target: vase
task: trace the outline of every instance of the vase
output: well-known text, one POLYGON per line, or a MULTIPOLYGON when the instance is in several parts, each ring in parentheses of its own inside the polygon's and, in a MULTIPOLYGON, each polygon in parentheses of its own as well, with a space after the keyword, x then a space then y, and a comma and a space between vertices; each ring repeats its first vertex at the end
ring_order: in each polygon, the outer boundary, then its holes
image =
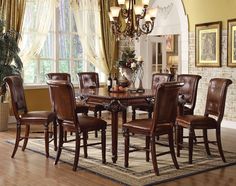
POLYGON ((135 73, 129 68, 119 68, 119 69, 121 76, 121 82, 126 81, 130 82, 128 84, 129 89, 135 89, 135 85, 136 77, 135 73))

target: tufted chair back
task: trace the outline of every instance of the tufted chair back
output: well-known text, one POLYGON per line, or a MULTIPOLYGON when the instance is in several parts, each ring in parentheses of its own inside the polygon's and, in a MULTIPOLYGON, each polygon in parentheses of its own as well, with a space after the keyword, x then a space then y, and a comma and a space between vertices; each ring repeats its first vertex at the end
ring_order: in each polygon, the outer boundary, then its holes
POLYGON ((50 73, 46 74, 47 79, 54 80, 66 80, 70 82, 71 82, 71 79, 70 74, 66 73, 50 73))
POLYGON ((86 88, 99 88, 99 78, 98 73, 94 72, 80 72, 82 73, 78 73, 79 85, 81 89, 86 88))
POLYGON ((182 95, 184 95, 184 99, 186 102, 184 109, 184 114, 193 114, 196 102, 197 94, 198 84, 201 77, 200 75, 186 74, 182 74, 177 76, 177 81, 179 82, 183 82, 184 84, 184 86, 180 89, 179 93, 182 95))
POLYGON ((168 82, 172 80, 173 76, 172 74, 164 73, 154 73, 152 76, 152 87, 150 88, 155 89, 156 89, 160 83, 168 82))
POLYGON ((205 115, 214 115, 218 117, 218 122, 221 122, 223 118, 224 113, 226 96, 227 92, 227 89, 230 84, 232 84, 232 82, 230 79, 218 78, 214 78, 210 80, 210 81, 208 89, 206 105, 205 111, 205 115))
POLYGON ((14 114, 17 120, 20 119, 19 115, 23 113, 27 113, 27 108, 24 91, 23 86, 23 81, 21 77, 19 76, 7 76, 4 80, 9 88, 11 97, 12 106, 14 114))

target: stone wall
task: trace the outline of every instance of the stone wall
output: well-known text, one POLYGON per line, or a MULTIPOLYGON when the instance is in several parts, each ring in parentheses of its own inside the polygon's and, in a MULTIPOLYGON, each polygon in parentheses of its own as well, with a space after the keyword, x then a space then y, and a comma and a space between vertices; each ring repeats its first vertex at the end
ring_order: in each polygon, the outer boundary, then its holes
POLYGON ((206 97, 207 92, 208 84, 211 78, 219 77, 232 79, 233 83, 229 87, 226 100, 226 103, 224 119, 234 121, 236 121, 236 68, 233 68, 227 67, 227 32, 225 29, 222 33, 222 41, 221 62, 222 66, 220 67, 216 67, 212 68, 208 67, 195 67, 195 36, 194 32, 190 32, 189 35, 189 73, 192 74, 197 74, 202 76, 202 78, 199 82, 198 93, 195 111, 196 114, 203 114, 205 109, 206 97))

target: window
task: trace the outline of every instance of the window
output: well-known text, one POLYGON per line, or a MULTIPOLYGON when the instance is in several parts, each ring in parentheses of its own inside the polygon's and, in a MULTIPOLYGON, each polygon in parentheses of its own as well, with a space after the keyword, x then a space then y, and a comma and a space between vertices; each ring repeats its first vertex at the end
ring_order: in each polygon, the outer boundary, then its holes
MULTIPOLYGON (((95 71, 99 73, 100 77, 100 81, 105 81, 105 75, 97 69, 96 69, 94 65, 89 62, 83 54, 83 50, 77 30, 74 17, 71 10, 70 6, 69 1, 60 0, 58 7, 55 7, 53 14, 53 18, 49 32, 42 48, 39 54, 36 54, 29 58, 24 64, 24 72, 23 72, 25 84, 45 84, 46 79, 45 74, 52 72, 63 72, 70 73, 71 75, 72 82, 78 82, 76 73, 86 71, 95 71)), ((31 0, 27 2, 26 9, 26 16, 25 16, 29 23, 33 22, 35 17, 31 15, 34 7, 34 1, 31 0)))

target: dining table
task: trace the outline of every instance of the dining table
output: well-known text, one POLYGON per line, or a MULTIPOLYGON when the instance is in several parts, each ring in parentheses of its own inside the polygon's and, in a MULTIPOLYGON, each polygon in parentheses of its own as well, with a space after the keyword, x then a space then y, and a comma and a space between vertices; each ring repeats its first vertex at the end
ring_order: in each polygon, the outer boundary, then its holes
POLYGON ((118 140, 118 113, 121 112, 122 114, 122 123, 125 123, 127 119, 127 107, 130 106, 139 105, 145 103, 153 104, 153 100, 155 93, 155 91, 151 89, 145 89, 145 90, 141 92, 127 91, 116 91, 112 92, 108 91, 107 87, 103 87, 99 88, 89 88, 79 89, 76 93, 76 95, 89 105, 93 104, 96 105, 100 105, 104 106, 105 109, 111 112, 111 134, 112 140, 111 138, 112 150, 112 163, 116 163, 118 156, 117 158, 118 140))

